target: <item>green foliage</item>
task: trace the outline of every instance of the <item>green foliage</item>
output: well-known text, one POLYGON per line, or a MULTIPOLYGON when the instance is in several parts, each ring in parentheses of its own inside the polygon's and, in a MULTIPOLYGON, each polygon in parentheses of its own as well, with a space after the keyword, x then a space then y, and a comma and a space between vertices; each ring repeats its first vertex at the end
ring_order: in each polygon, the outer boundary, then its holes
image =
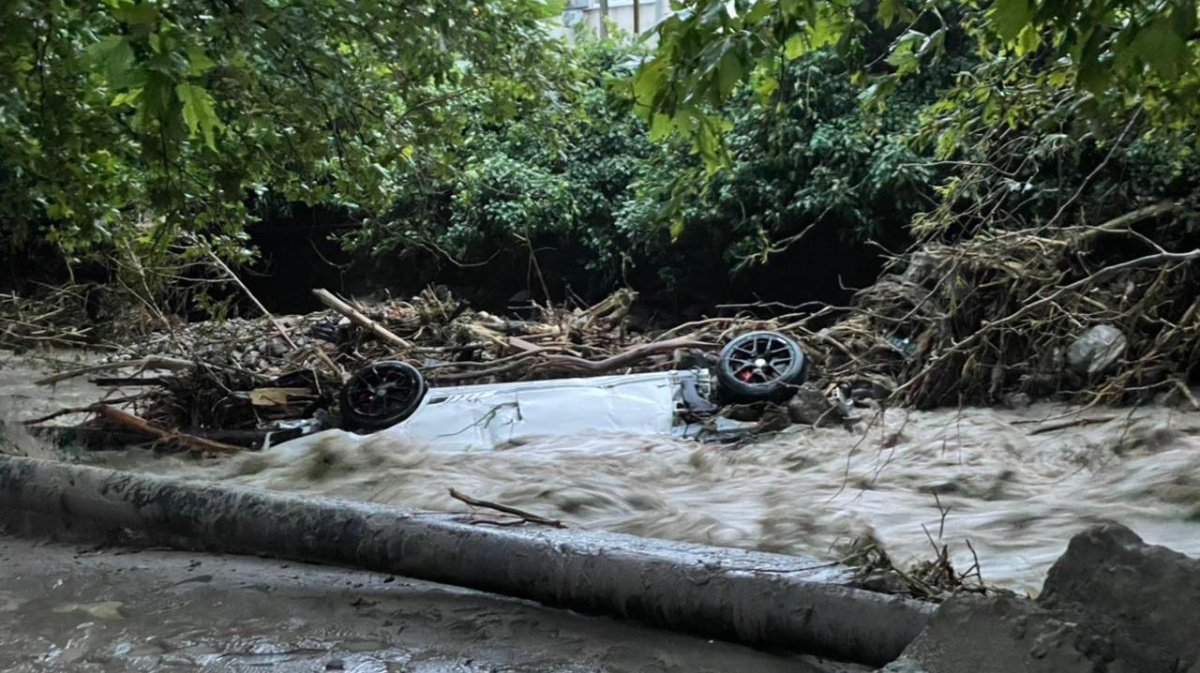
POLYGON ((735 273, 751 266, 766 265, 819 227, 834 231, 844 240, 896 239, 913 215, 929 207, 940 172, 912 149, 909 137, 918 130, 917 114, 953 80, 951 67, 906 81, 894 96, 893 105, 882 111, 860 105, 859 90, 848 81, 845 63, 828 48, 809 53, 780 69, 772 87, 774 93, 764 102, 759 93, 746 88, 719 110, 732 124, 724 139, 729 154, 723 168, 707 178, 701 158, 676 150, 668 165, 646 173, 657 178, 641 183, 641 198, 623 211, 620 223, 626 231, 637 232, 648 259, 672 259, 670 266, 657 261, 666 281, 676 283, 709 275, 735 273))
POLYGON ((615 218, 623 203, 637 196, 631 187, 650 166, 648 159, 666 151, 647 140, 644 127, 623 102, 606 91, 606 81, 629 75, 636 64, 637 50, 611 41, 590 40, 582 35, 583 44, 544 65, 547 88, 514 101, 520 112, 501 124, 480 110, 481 94, 460 95, 451 104, 452 116, 466 121, 443 146, 418 159, 422 178, 397 186, 394 203, 385 215, 371 221, 347 240, 352 248, 370 248, 375 255, 419 248, 459 266, 487 263, 500 267, 527 262, 531 251, 550 248, 573 258, 595 276, 598 285, 618 281, 630 260, 628 232, 619 229, 615 218))
POLYGON ((538 80, 541 58, 556 51, 540 21, 561 4, 536 0, 448 0, 426 3, 341 0, 103 0, 10 0, 0 5, 0 230, 16 245, 32 236, 48 238, 69 255, 111 248, 118 238, 141 238, 163 250, 184 231, 236 238, 249 219, 246 203, 269 192, 287 200, 329 204, 368 212, 390 203, 392 192, 409 177, 410 159, 429 144, 442 144, 454 111, 441 98, 447 90, 488 89, 477 114, 501 119, 512 112, 512 101, 538 80))
MULTIPOLYGON (((566 95, 531 100, 518 117, 497 126, 480 117, 421 172, 428 177, 401 190, 389 217, 377 219, 350 240, 354 248, 370 247, 376 255, 420 249, 462 266, 489 263, 493 269, 525 264, 533 251, 551 251, 587 269, 591 286, 639 280, 669 290, 688 283, 725 278, 748 266, 766 264, 817 225, 850 240, 894 236, 931 199, 938 173, 909 147, 908 136, 917 130, 918 112, 954 80, 951 66, 904 82, 884 112, 862 106, 842 60, 826 48, 790 63, 757 91, 743 90, 720 110, 729 123, 723 141, 728 153, 726 166, 711 175, 685 144, 648 142, 645 128, 620 96, 620 83, 637 63, 638 51, 613 42, 592 42, 567 55, 550 71, 566 95)), ((457 103, 471 110, 470 96, 457 103)))
POLYGON ((710 166, 719 162, 720 154, 711 148, 711 110, 728 99, 737 83, 777 71, 780 63, 826 45, 835 45, 840 55, 873 81, 868 98, 892 91, 898 78, 913 74, 943 56, 952 33, 963 33, 973 40, 982 65, 998 63, 1036 73, 1048 67, 1064 69, 1070 83, 1091 94, 1093 110, 1118 118, 1128 109, 1145 109, 1164 123, 1192 123, 1200 110, 1200 35, 1197 31, 1197 5, 1190 0, 1096 2, 1092 0, 998 0, 982 5, 961 0, 880 0, 872 4, 840 0, 688 0, 685 10, 659 27, 660 49, 632 81, 640 111, 657 129, 686 131, 710 166), (874 50, 872 41, 880 36, 888 39, 884 50, 874 50))
POLYGON ((998 0, 982 5, 951 0, 693 0, 659 27, 659 47, 652 52, 624 41, 583 40, 573 48, 547 38, 541 20, 562 4, 548 0, 440 0, 419 4, 361 0, 11 0, 0 5, 0 231, 12 245, 45 238, 70 258, 100 253, 118 261, 122 281, 146 297, 166 291, 180 266, 205 260, 210 250, 231 261, 250 258, 245 227, 264 204, 304 202, 362 223, 346 244, 382 257, 398 254, 468 268, 541 270, 537 260, 551 258, 593 287, 628 282, 694 285, 774 262, 814 231, 856 241, 895 237, 911 222, 919 235, 955 236, 979 227, 1109 217, 1157 198, 1196 199, 1195 119, 1200 112, 1195 5, 1175 0, 1154 4, 1133 0, 998 0))

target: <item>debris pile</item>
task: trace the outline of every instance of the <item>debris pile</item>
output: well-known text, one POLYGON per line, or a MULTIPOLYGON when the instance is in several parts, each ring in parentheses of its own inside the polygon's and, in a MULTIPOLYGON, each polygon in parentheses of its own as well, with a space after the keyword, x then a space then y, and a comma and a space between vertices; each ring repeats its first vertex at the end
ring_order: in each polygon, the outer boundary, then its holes
MULTIPOLYGON (((430 289, 410 299, 356 304, 319 289, 313 293, 331 309, 311 314, 198 323, 160 331, 147 338, 122 344, 94 365, 50 376, 40 381, 48 385, 76 377, 122 392, 140 388, 138 394, 116 398, 128 414, 115 414, 110 404, 63 412, 93 412, 105 428, 119 427, 190 448, 212 449, 197 438, 245 446, 261 446, 270 432, 278 442, 313 418, 319 426, 332 422, 337 392, 350 373, 380 360, 401 360, 414 364, 434 385, 521 380, 669 369, 687 349, 710 349, 714 344, 686 339, 651 340, 650 335, 629 330, 627 317, 637 294, 622 289, 592 307, 531 307, 527 319, 504 318, 473 309, 447 292, 430 289)), ((66 414, 31 420, 35 426, 66 414)))
POLYGON ((1200 250, 1183 237, 1166 250, 1170 236, 1161 234, 1154 240, 1132 229, 1128 218, 1104 226, 980 233, 957 243, 934 242, 894 259, 880 280, 857 294, 846 319, 808 339, 826 354, 826 367, 833 380, 873 389, 876 395, 886 392, 894 403, 926 408, 948 405, 999 403, 1018 394, 1026 399, 1058 394, 1081 397, 1087 402, 1126 403, 1171 390, 1188 397, 1187 386, 1200 361, 1200 250))
MULTIPOLYGON (((854 422, 854 406, 1009 404, 1055 395, 1099 403, 1128 403, 1167 392, 1200 407, 1188 389, 1200 367, 1200 258, 1196 234, 1174 218, 1160 204, 1098 226, 979 232, 956 241, 934 240, 893 258, 877 283, 857 293, 851 305, 762 317, 765 305, 743 305, 738 313, 689 322, 663 330, 632 330, 629 317, 638 295, 622 289, 594 306, 530 306, 519 319, 476 310, 444 290, 430 288, 410 299, 360 304, 317 289, 313 293, 329 309, 306 315, 241 319, 176 326, 164 320, 154 335, 117 346, 101 364, 49 380, 84 374, 113 389, 142 386, 146 392, 121 400, 140 417, 162 428, 247 432, 328 414, 348 375, 373 362, 396 359, 414 365, 432 385, 485 383, 658 370, 713 363, 711 352, 743 332, 774 329, 800 341, 809 361, 808 382, 790 407, 775 407, 778 424, 854 422), (1134 227, 1154 220, 1153 238, 1134 227)), ((51 295, 37 305, 16 297, 0 297, 0 308, 9 317, 3 334, 70 345, 90 341, 85 327, 48 327, 78 324, 79 296, 51 295)), ((766 403, 750 411, 763 418, 766 403)))
POLYGON ((25 296, 14 292, 0 295, 0 348, 23 349, 34 347, 85 347, 91 342, 93 329, 88 313, 89 294, 93 287, 84 285, 70 285, 62 287, 48 287, 35 296, 25 296))

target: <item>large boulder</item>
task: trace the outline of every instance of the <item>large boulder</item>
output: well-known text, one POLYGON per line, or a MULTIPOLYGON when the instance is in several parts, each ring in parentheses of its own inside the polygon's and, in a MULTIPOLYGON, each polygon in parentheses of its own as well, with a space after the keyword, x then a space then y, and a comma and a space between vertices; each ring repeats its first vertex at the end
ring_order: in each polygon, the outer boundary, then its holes
POLYGON ((1200 665, 1200 561, 1161 546, 1148 545, 1130 529, 1117 524, 1106 524, 1091 528, 1072 539, 1065 554, 1051 568, 1038 602, 1042 607, 1072 612, 1083 628, 1102 635, 1111 642, 1113 658, 1124 663, 1122 673, 1189 673, 1200 665))
POLYGON ((1200 673, 1200 561, 1163 547, 1147 545, 1127 527, 1107 523, 1078 534, 1051 570, 1037 602, 1009 595, 959 596, 945 602, 924 631, 886 671, 900 673, 1200 673))
POLYGON ((1039 607, 1032 601, 1009 595, 982 596, 962 595, 949 600, 941 606, 928 626, 905 651, 901 659, 883 670, 892 673, 1091 673, 1105 670, 1096 666, 1086 652, 1088 637, 1070 619, 1039 607))
POLYGON ((841 420, 842 414, 838 413, 839 409, 815 384, 808 382, 798 387, 794 395, 788 402, 786 408, 793 423, 812 425, 832 425, 841 420))

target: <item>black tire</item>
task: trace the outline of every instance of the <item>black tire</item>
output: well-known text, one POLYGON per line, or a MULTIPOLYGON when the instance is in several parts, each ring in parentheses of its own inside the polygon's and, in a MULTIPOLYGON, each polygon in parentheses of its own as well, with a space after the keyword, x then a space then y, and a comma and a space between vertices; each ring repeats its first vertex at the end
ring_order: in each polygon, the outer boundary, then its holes
POLYGON ((411 416, 419 406, 427 391, 426 383, 418 370, 404 362, 384 361, 371 364, 357 371, 342 388, 339 397, 339 404, 344 428, 355 431, 377 431, 397 424, 411 416))
POLYGON ((797 387, 804 382, 807 368, 807 360, 799 345, 792 339, 780 333, 769 331, 760 331, 743 334, 730 341, 721 351, 717 365, 717 376, 723 399, 727 401, 748 402, 765 400, 780 401, 793 395, 797 387))

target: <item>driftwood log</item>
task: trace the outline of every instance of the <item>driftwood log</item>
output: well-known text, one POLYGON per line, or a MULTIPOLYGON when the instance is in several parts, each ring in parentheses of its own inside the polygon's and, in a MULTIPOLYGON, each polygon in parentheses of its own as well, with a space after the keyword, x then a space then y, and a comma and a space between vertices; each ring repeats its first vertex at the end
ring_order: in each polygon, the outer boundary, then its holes
POLYGON ((354 324, 365 329, 384 342, 403 349, 412 349, 413 345, 359 311, 349 304, 335 296, 326 289, 313 289, 313 293, 323 304, 348 318, 354 324))
POLYGON ((203 437, 163 429, 139 417, 109 405, 103 404, 94 404, 88 410, 98 414, 113 425, 140 433, 162 441, 201 451, 217 453, 234 453, 242 451, 241 447, 235 446, 203 437))

